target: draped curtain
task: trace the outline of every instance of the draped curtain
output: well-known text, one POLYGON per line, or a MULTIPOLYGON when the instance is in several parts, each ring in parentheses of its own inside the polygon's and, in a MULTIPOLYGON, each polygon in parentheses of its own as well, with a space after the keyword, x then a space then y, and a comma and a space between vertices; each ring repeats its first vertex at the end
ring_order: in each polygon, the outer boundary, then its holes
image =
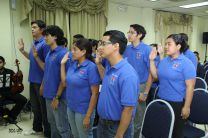
MULTIPOLYGON (((189 40, 191 40, 192 36, 192 17, 191 15, 187 15, 178 13, 166 12, 160 11, 156 11, 155 22, 156 40, 157 43, 161 43, 163 46, 165 43, 165 41, 167 37, 171 34, 178 33, 185 33, 188 35, 189 39, 189 40)), ((189 42, 190 46, 191 45, 191 41, 190 41, 189 42)))
POLYGON ((40 19, 46 22, 47 25, 57 25, 62 28, 65 34, 65 36, 70 42, 71 44, 72 36, 79 33, 84 35, 85 37, 89 38, 100 39, 106 28, 107 24, 107 0, 22 0, 23 2, 21 10, 21 22, 26 21, 24 20, 29 19, 29 23, 33 20, 40 19))

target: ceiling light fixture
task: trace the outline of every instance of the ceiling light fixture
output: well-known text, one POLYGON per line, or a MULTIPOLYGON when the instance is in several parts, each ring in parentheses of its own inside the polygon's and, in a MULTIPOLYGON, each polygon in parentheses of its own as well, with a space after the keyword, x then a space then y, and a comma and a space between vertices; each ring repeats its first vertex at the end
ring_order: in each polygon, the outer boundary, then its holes
POLYGON ((155 2, 159 0, 150 0, 151 2, 155 2))
POLYGON ((200 2, 202 3, 197 3, 185 5, 180 6, 178 7, 185 8, 192 8, 197 7, 204 6, 208 5, 208 2, 200 2))

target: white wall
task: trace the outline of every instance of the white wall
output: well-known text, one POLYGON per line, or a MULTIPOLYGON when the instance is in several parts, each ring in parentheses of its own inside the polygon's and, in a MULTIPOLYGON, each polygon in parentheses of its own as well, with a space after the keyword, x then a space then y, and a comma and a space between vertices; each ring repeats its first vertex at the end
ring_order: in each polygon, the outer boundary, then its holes
POLYGON ((114 3, 110 1, 109 3, 108 22, 107 30, 116 29, 121 31, 127 34, 130 25, 133 24, 139 24, 145 27, 147 34, 144 40, 144 42, 148 43, 152 43, 155 42, 155 37, 154 24, 155 14, 154 10, 153 10, 149 8, 140 8, 126 5, 124 6, 119 5, 121 4, 114 3), (123 9, 119 10, 119 8, 120 7, 123 9))
MULTIPOLYGON (((145 27, 147 34, 144 40, 144 42, 148 43, 148 44, 156 42, 158 42, 155 38, 155 27, 154 29, 155 22, 155 12, 153 9, 149 8, 141 8, 133 6, 126 5, 122 6, 119 4, 111 1, 109 2, 109 6, 108 23, 107 30, 113 29, 117 29, 125 33, 129 30, 129 25, 132 24, 136 23, 141 25, 145 27), (119 10, 119 7, 124 7, 122 8, 126 10, 125 11, 119 10)), ((202 42, 202 33, 204 32, 208 32, 208 18, 193 16, 193 30, 192 39, 190 39, 191 43, 190 49, 193 51, 197 50, 200 53, 201 61, 204 61, 205 46, 202 42)))
POLYGON ((208 19, 200 17, 198 17, 194 16, 193 21, 193 30, 192 41, 191 39, 192 43, 192 50, 195 50, 199 52, 200 54, 200 56, 201 60, 199 61, 203 62, 205 58, 205 44, 202 44, 202 36, 203 32, 208 32, 208 19))
POLYGON ((0 5, 0 14, 1 12, 0 17, 1 21, 0 22, 0 28, 1 32, 0 39, 1 44, 0 47, 0 55, 6 58, 6 66, 12 68, 14 68, 14 60, 12 58, 12 53, 13 55, 11 48, 12 50, 12 45, 11 41, 12 43, 11 32, 11 24, 10 26, 11 22, 10 16, 9 1, 7 0, 1 0, 0 5))
POLYGON ((27 97, 29 97, 29 85, 27 79, 28 81, 28 73, 29 61, 24 58, 20 53, 17 47, 18 47, 18 40, 21 36, 22 37, 26 40, 25 42, 26 48, 24 49, 28 50, 29 48, 29 44, 32 37, 31 36, 29 25, 25 25, 28 23, 23 24, 24 27, 20 26, 19 22, 20 12, 20 0, 17 0, 16 10, 10 10, 10 0, 1 0, 0 3, 0 18, 3 19, 0 23, 1 36, 0 37, 1 44, 0 49, 0 55, 4 57, 6 61, 6 68, 14 69, 12 70, 16 71, 17 69, 14 63, 16 58, 20 61, 20 68, 23 73, 24 78, 23 79, 23 83, 25 87, 25 89, 23 93, 21 93, 27 97), (14 34, 13 36, 13 32, 14 30, 14 34))

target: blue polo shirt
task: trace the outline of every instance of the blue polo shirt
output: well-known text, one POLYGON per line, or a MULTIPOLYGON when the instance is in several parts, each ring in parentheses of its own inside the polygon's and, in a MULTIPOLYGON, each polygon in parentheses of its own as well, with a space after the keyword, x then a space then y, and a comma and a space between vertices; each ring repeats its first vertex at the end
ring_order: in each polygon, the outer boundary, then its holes
POLYGON ((88 109, 92 93, 91 90, 91 86, 96 85, 98 85, 99 87, 100 78, 97 67, 93 62, 87 59, 83 62, 83 63, 78 66, 78 62, 76 61, 71 61, 68 68, 66 78, 66 94, 68 106, 72 111, 77 112, 85 115, 88 109))
POLYGON ((145 44, 142 42, 140 42, 138 46, 134 47, 132 44, 127 46, 127 47, 123 55, 123 57, 127 57, 128 61, 134 68, 139 76, 140 82, 140 84, 142 84, 146 83, 147 80, 149 75, 150 62, 149 61, 149 55, 151 51, 151 47, 150 46, 145 44))
MULTIPOLYGON (((43 96, 46 98, 51 100, 52 99, 56 96, 59 85, 61 81, 60 73, 61 61, 63 57, 68 51, 67 49, 62 46, 57 46, 54 50, 50 50, 47 55, 45 62, 44 79, 44 91, 43 96)), ((65 89, 64 92, 62 94, 61 98, 65 98, 66 97, 65 93, 65 89)))
POLYGON ((158 96, 162 99, 170 101, 181 102, 185 98, 186 88, 186 84, 185 82, 186 80, 195 79, 196 75, 196 71, 194 66, 190 60, 182 54, 175 59, 171 59, 171 57, 167 57, 163 59, 160 63, 158 67, 158 77, 160 84, 160 88, 158 94, 158 96))
MULTIPOLYGON (((112 67, 111 66, 111 65, 106 63, 105 70, 104 78, 103 79, 101 91, 99 96, 97 108, 100 118, 104 119, 117 121, 121 119, 121 115, 124 107, 127 106, 131 106, 136 107, 136 106, 137 104, 139 88, 138 85, 139 85, 139 81, 138 76, 134 68, 128 63, 126 59, 122 59, 121 61, 112 67)), ((136 108, 134 108, 134 111, 133 116, 134 116, 136 108)))
POLYGON ((192 51, 188 49, 189 50, 187 50, 183 53, 185 57, 186 56, 190 61, 191 59, 191 61, 194 65, 196 70, 197 68, 197 60, 195 55, 192 51))
MULTIPOLYGON (((39 66, 34 57, 32 52, 32 48, 31 47, 29 54, 30 65, 29 66, 29 76, 28 81, 32 83, 36 83, 41 84, 43 78, 43 74, 44 74, 42 69, 39 66)), ((42 38, 41 36, 41 39, 37 41, 34 40, 32 44, 32 46, 35 46, 37 50, 39 58, 44 62, 45 62, 45 59, 48 52, 50 48, 46 43, 43 36, 42 38)))

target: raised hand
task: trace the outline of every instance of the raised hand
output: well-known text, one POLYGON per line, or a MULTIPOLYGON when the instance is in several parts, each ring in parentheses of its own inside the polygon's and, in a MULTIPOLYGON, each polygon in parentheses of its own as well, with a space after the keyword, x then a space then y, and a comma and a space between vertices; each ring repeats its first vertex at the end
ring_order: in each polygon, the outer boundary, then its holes
POLYGON ((150 61, 151 60, 154 60, 157 56, 157 51, 155 47, 153 48, 152 49, 152 50, 149 56, 150 61))
POLYGON ((96 51, 96 55, 95 62, 97 64, 101 63, 102 59, 100 49, 99 51, 99 47, 96 51))
POLYGON ((24 51, 24 43, 22 38, 18 40, 18 47, 19 51, 22 51, 20 52, 24 51))
POLYGON ((69 52, 67 52, 64 56, 61 61, 61 64, 66 64, 66 63, 69 59, 69 52))
POLYGON ((160 54, 164 54, 164 49, 162 45, 160 44, 157 46, 158 50, 159 55, 160 54))

